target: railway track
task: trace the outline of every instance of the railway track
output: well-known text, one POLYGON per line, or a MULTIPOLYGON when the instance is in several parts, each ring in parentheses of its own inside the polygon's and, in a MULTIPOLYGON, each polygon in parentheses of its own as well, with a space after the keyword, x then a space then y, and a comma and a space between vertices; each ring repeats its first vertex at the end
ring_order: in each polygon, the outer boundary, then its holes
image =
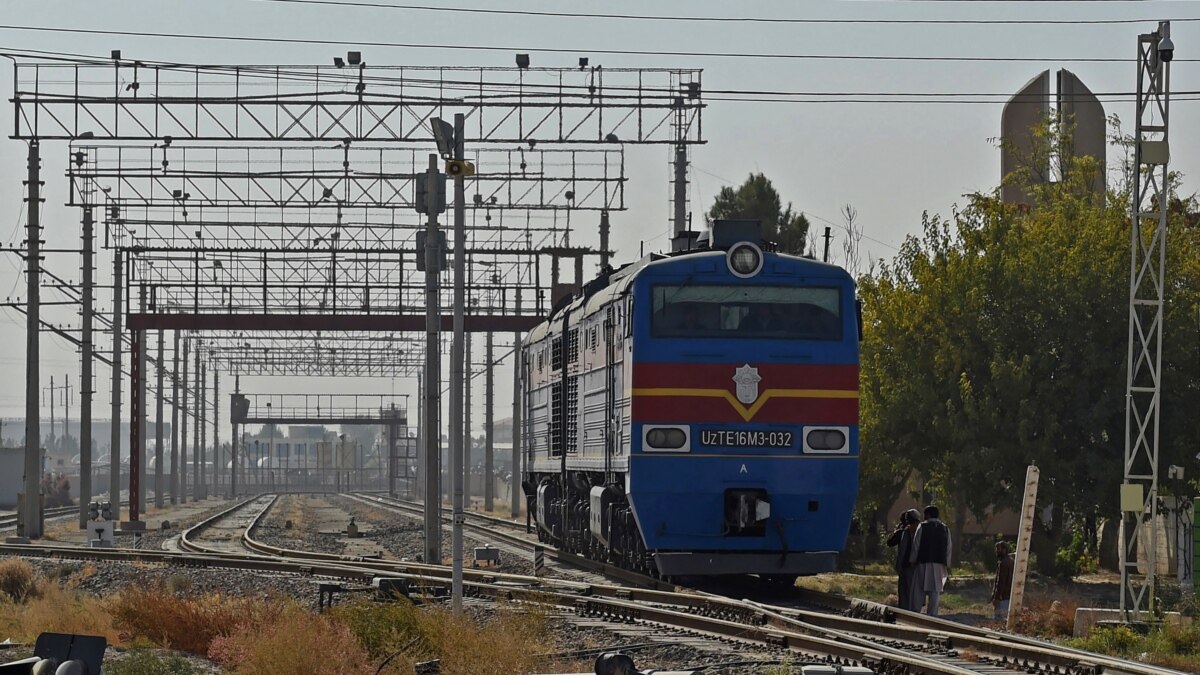
MULTIPOLYGON (((1174 671, 1071 650, 1032 640, 832 596, 813 598, 837 611, 822 612, 787 608, 692 591, 589 583, 464 569, 464 585, 468 596, 554 606, 592 621, 657 626, 679 633, 681 640, 698 638, 789 650, 798 662, 863 666, 887 674, 971 675, 1019 672, 1076 675, 1127 673, 1131 675, 1179 675, 1174 671)), ((275 501, 272 495, 242 501, 182 532, 179 551, 110 550, 38 545, 0 545, 0 553, 66 559, 119 560, 192 567, 211 567, 265 571, 342 580, 367 585, 381 576, 406 580, 418 594, 450 585, 450 568, 443 566, 299 551, 266 545, 253 539, 253 529, 275 501)))
MULTIPOLYGON (((682 605, 687 611, 723 617, 740 617, 748 622, 807 631, 829 630, 881 646, 939 657, 970 672, 982 673, 1012 671, 1083 674, 1126 673, 1133 675, 1160 675, 1179 672, 1140 663, 1074 650, 1030 637, 962 624, 944 619, 832 594, 796 589, 794 593, 810 605, 828 607, 831 611, 812 611, 731 598, 720 593, 703 592, 681 593, 682 602, 678 599, 664 601, 664 605, 682 605)), ((464 526, 474 532, 529 551, 538 543, 530 538, 497 529, 524 528, 519 522, 484 514, 468 513, 464 526)), ((419 516, 424 512, 420 503, 367 494, 350 496, 355 500, 419 516)), ((608 575, 610 566, 546 547, 546 554, 565 563, 608 575)), ((614 578, 652 589, 672 591, 675 587, 657 580, 617 569, 620 574, 614 578)))
MULTIPOLYGON (((69 506, 55 507, 45 508, 43 515, 43 520, 55 520, 65 518, 72 515, 78 515, 79 511, 79 505, 71 505, 69 506)), ((19 513, 0 514, 0 531, 15 529, 20 517, 19 513)), ((121 508, 125 510, 128 506, 128 500, 121 500, 121 508)))
MULTIPOLYGON (((523 533, 507 532, 503 529, 524 529, 520 523, 489 515, 468 512, 463 528, 473 533, 479 538, 497 543, 500 548, 532 556, 535 547, 542 547, 546 557, 563 565, 633 586, 665 590, 677 589, 674 584, 623 569, 619 567, 541 545, 534 539, 523 533)), ((349 494, 348 498, 371 506, 418 519, 423 518, 423 503, 371 494, 349 494)), ((452 522, 452 515, 444 513, 442 520, 448 523, 452 522)))
MULTIPOLYGON (((44 512, 44 519, 50 520, 79 514, 79 506, 65 506, 63 507, 56 507, 46 508, 44 512)), ((15 529, 18 523, 20 516, 19 514, 7 514, 0 517, 0 531, 4 530, 15 529)))

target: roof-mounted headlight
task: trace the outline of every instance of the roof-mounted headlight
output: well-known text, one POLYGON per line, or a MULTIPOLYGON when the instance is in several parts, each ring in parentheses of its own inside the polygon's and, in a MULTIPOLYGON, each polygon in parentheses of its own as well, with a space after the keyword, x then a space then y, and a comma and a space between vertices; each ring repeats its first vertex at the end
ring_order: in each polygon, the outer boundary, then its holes
POLYGON ((736 276, 744 278, 753 277, 761 271, 763 264, 763 254, 761 249, 752 243, 744 242, 733 245, 727 252, 727 263, 732 273, 736 276))

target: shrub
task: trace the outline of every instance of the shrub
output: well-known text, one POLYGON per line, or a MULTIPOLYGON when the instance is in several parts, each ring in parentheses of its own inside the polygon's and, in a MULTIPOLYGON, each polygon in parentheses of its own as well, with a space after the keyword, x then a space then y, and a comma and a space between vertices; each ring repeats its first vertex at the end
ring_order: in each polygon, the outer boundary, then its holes
POLYGON ((22 603, 33 597, 37 597, 40 593, 39 585, 36 573, 28 561, 17 558, 11 558, 0 562, 0 594, 10 601, 16 603, 22 603))
POLYGON ((1056 574, 1065 578, 1072 578, 1081 574, 1094 572, 1100 567, 1098 558, 1087 543, 1083 528, 1076 528, 1069 543, 1057 551, 1055 557, 1056 574))
POLYGON ((32 643, 41 632, 55 632, 104 636, 111 643, 118 641, 120 636, 113 627, 103 602, 93 597, 64 589, 59 585, 39 582, 41 590, 37 596, 28 598, 23 604, 11 603, 0 603, 0 633, 24 641, 32 643))
POLYGON ((305 673, 311 675, 335 675, 371 672, 367 655, 347 626, 327 615, 316 615, 292 602, 275 605, 275 612, 254 631, 242 628, 235 632, 218 636, 213 640, 208 655, 212 660, 243 675, 275 675, 279 673, 305 673))
POLYGON ((110 611, 116 626, 134 636, 145 636, 157 645, 201 655, 206 655, 214 638, 241 628, 261 624, 273 609, 270 604, 249 598, 235 598, 216 594, 192 597, 178 595, 161 585, 145 588, 127 587, 111 602, 110 611))
POLYGON ((1051 600, 1044 598, 1032 598, 1027 601, 1016 619, 1015 630, 1020 633, 1044 637, 1060 637, 1073 635, 1074 619, 1077 603, 1072 600, 1051 600))
POLYGON ((192 578, 185 574, 172 574, 166 581, 166 588, 172 592, 178 594, 185 594, 191 591, 193 586, 192 578))
POLYGON ((553 651, 545 616, 537 609, 526 607, 503 607, 488 620, 480 620, 463 613, 457 614, 440 607, 418 608, 406 602, 382 603, 359 600, 335 607, 330 616, 348 627, 374 663, 379 663, 391 656, 386 673, 411 673, 414 662, 436 659, 441 661, 441 672, 447 675, 505 675, 518 672, 538 672, 544 669, 537 654, 553 651))

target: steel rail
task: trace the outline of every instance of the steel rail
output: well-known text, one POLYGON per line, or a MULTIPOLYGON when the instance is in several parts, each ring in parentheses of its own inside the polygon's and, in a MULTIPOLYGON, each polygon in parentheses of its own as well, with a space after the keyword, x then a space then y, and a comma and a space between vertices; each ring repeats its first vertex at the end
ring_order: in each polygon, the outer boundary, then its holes
MULTIPOLYGON (((470 570, 464 580, 473 595, 543 604, 552 604, 584 614, 650 622, 676 628, 790 649, 842 664, 862 664, 882 672, 964 675, 976 671, 894 647, 875 644, 857 634, 874 622, 843 623, 836 629, 782 615, 773 608, 714 596, 590 584, 470 570)), ((286 552, 290 557, 285 560, 273 555, 178 552, 21 545, 0 545, 0 552, 16 555, 37 555, 43 557, 133 561, 278 572, 339 578, 366 584, 383 575, 407 579, 420 587, 445 586, 449 581, 449 570, 446 566, 369 560, 357 557, 307 553, 259 544, 261 550, 286 552)), ((192 540, 195 535, 255 501, 246 499, 197 524, 181 535, 181 546, 203 546, 192 540)), ((252 520, 256 525, 270 508, 264 508, 252 520)), ((1142 672, 1172 672, 1153 668, 1142 672)))
MULTIPOLYGON (((677 589, 676 585, 612 565, 567 552, 561 551, 549 545, 544 545, 525 537, 495 530, 472 520, 481 520, 489 523, 502 524, 508 527, 519 527, 518 523, 482 514, 468 513, 465 528, 489 538, 503 542, 509 545, 524 548, 532 553, 534 546, 542 546, 546 556, 563 564, 605 576, 624 583, 644 588, 671 591, 677 589)), ((378 507, 414 514, 421 513, 421 503, 373 495, 356 494, 347 497, 378 507)), ((442 519, 448 523, 451 519, 451 515, 445 515, 442 519)))
MULTIPOLYGON (((852 634, 870 635, 877 639, 896 640, 951 650, 969 650, 985 659, 989 657, 1001 664, 1016 663, 1041 664, 1072 673, 1121 672, 1133 675, 1183 675, 1178 671, 1059 646, 1033 638, 961 624, 948 620, 837 595, 797 589, 817 600, 815 604, 830 606, 853 616, 801 610, 743 600, 733 600, 718 594, 699 592, 640 598, 647 601, 687 605, 698 611, 725 616, 736 615, 751 606, 760 614, 758 620, 776 621, 792 627, 810 625, 852 634), (875 618, 855 618, 854 614, 875 618)), ((530 547, 536 543, 516 535, 494 531, 471 521, 475 520, 508 527, 521 527, 521 523, 485 514, 469 513, 467 527, 497 539, 530 547)), ((602 568, 586 567, 591 564, 602 564, 546 547, 546 554, 569 564, 576 564, 578 559, 584 567, 607 575, 602 568)), ((408 511, 414 503, 371 495, 348 495, 355 499, 375 504, 394 502, 393 506, 408 511)), ((642 578, 659 583, 649 587, 665 590, 673 588, 647 577, 642 578)), ((752 620, 751 613, 746 613, 746 620, 752 620)))

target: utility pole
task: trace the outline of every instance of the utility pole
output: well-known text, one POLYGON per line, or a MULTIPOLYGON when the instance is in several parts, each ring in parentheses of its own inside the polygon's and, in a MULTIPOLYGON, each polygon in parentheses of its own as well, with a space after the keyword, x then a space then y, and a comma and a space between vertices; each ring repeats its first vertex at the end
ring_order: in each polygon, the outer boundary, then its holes
POLYGON ((79 520, 81 530, 87 527, 88 509, 92 496, 92 441, 93 355, 94 267, 93 255, 94 251, 93 213, 91 205, 83 206, 82 231, 82 274, 81 379, 80 450, 79 520))
POLYGON ((440 433, 439 409, 440 369, 440 328, 439 274, 441 266, 442 254, 437 215, 443 206, 438 197, 443 181, 438 165, 438 156, 431 153, 425 179, 425 202, 423 210, 428 216, 425 232, 424 254, 426 324, 426 347, 423 389, 424 437, 424 505, 425 563, 441 564, 440 433))
POLYGON ((825 226, 823 235, 824 243, 823 262, 828 263, 829 261, 829 257, 831 237, 831 226, 825 226))
POLYGON ((69 372, 64 375, 63 399, 64 409, 63 439, 69 438, 69 410, 72 399, 72 388, 69 382, 69 372))
POLYGON ((1121 589, 1121 608, 1125 621, 1137 621, 1143 608, 1153 614, 1156 608, 1155 587, 1157 556, 1158 472, 1164 306, 1169 173, 1169 77, 1174 48, 1170 35, 1170 22, 1163 21, 1156 32, 1138 36, 1135 144, 1131 209, 1131 252, 1124 475, 1120 496, 1122 516, 1120 545, 1121 589), (1137 579, 1139 540, 1146 553, 1146 574, 1140 584, 1137 579))
MULTIPOLYGON (((465 179, 461 172, 454 177, 454 238, 453 337, 451 351, 451 458, 453 493, 452 545, 453 549, 452 594, 452 609, 459 613, 462 608, 463 578, 463 526, 465 519, 463 511, 463 489, 465 452, 463 406, 465 328, 464 323, 466 272, 465 197, 465 179)), ((454 115, 454 160, 465 161, 464 143, 465 119, 461 112, 454 115)))
POLYGON ((213 377, 214 401, 212 410, 213 442, 213 459, 212 488, 214 494, 219 494, 220 475, 221 453, 219 438, 220 419, 219 406, 220 398, 219 371, 215 366, 214 361, 213 377))
MULTIPOLYGON (((231 499, 237 499, 237 491, 239 466, 239 424, 233 421, 231 431, 231 461, 230 484, 229 494, 231 499)), ((240 375, 235 375, 235 379, 234 392, 235 396, 240 395, 240 375)), ((231 420, 233 417, 233 407, 231 402, 231 420)), ((306 449, 306 459, 307 457, 307 447, 306 449)))
MULTIPOLYGON (((189 380, 190 364, 190 339, 184 337, 182 341, 182 351, 181 361, 182 371, 180 387, 181 392, 179 401, 181 423, 180 436, 179 491, 179 503, 183 504, 188 502, 188 491, 187 472, 188 460, 187 456, 188 438, 188 419, 190 415, 190 405, 192 398, 190 394, 189 380)), ((194 443, 191 452, 195 453, 194 443)))
POLYGON ((484 510, 489 513, 494 507, 494 453, 493 449, 494 437, 494 341, 493 334, 490 330, 485 337, 485 430, 484 485, 483 489, 484 503, 484 510))
POLYGON ((600 267, 602 271, 609 267, 611 258, 610 243, 610 219, 608 210, 606 209, 601 211, 600 218, 599 232, 600 238, 600 267))
POLYGON ((674 160, 673 164, 674 174, 673 186, 674 190, 673 199, 673 240, 688 229, 687 218, 687 169, 688 165, 687 154, 687 145, 678 141, 675 145, 674 160))
POLYGON ((200 440, 198 448, 199 454, 199 466, 196 478, 196 500, 206 500, 208 496, 208 491, 206 467, 208 456, 207 449, 207 422, 208 418, 207 399, 207 362, 201 360, 201 346, 198 342, 196 357, 199 362, 199 373, 197 401, 199 414, 197 425, 200 432, 200 440))
POLYGON ((40 492, 42 465, 40 441, 40 410, 39 406, 40 384, 40 283, 41 243, 40 208, 42 202, 40 172, 40 143, 36 138, 29 142, 27 192, 27 294, 26 409, 25 432, 26 443, 24 463, 23 498, 21 502, 21 516, 22 531, 17 534, 31 540, 41 538, 43 525, 40 492))
POLYGON ((512 437, 511 499, 511 514, 513 518, 518 518, 520 514, 521 492, 522 488, 521 453, 522 435, 521 410, 522 406, 521 385, 522 340, 520 332, 514 332, 513 369, 512 437))
POLYGON ((172 414, 171 423, 172 431, 171 454, 171 470, 169 478, 170 502, 173 505, 178 503, 180 483, 179 484, 180 441, 182 437, 179 426, 180 410, 180 332, 176 329, 173 333, 172 392, 172 414))
POLYGON ((162 509, 164 502, 163 498, 164 486, 163 466, 164 458, 164 386, 165 363, 164 356, 164 332, 161 328, 158 332, 156 371, 156 434, 154 479, 155 501, 155 508, 162 509))
MULTIPOLYGON (((136 454, 136 471, 134 458, 131 457, 130 520, 138 521, 138 515, 146 508, 148 455, 147 451, 148 443, 147 425, 148 417, 147 354, 149 348, 147 330, 139 328, 135 333, 134 357, 136 362, 136 369, 134 370, 135 404, 130 407, 134 414, 133 423, 137 425, 137 441, 132 449, 136 454), (136 513, 133 491, 136 476, 136 513)), ((145 312, 147 308, 147 288, 144 284, 139 287, 139 310, 145 312)))
POLYGON ((464 393, 463 406, 464 446, 464 459, 461 466, 464 474, 464 509, 469 508, 471 504, 471 488, 470 484, 473 444, 471 431, 472 427, 472 380, 473 376, 472 359, 472 337, 470 333, 464 333, 464 393))
POLYGON ((203 478, 201 460, 203 416, 203 386, 201 381, 200 356, 200 344, 197 340, 193 356, 194 360, 193 371, 193 391, 191 407, 194 411, 192 462, 192 500, 197 501, 203 499, 202 492, 202 486, 203 478))
POLYGON ((418 392, 415 398, 417 402, 416 443, 417 467, 418 479, 415 485, 411 485, 410 489, 416 492, 418 499, 424 499, 424 484, 428 475, 426 464, 425 441, 426 435, 424 431, 425 418, 424 405, 425 394, 424 381, 425 376, 423 368, 417 371, 418 387, 418 392))
POLYGON ((48 395, 50 410, 50 439, 56 439, 55 420, 54 392, 61 388, 54 385, 54 378, 51 374, 49 381, 49 387, 42 390, 44 391, 48 391, 48 395))
POLYGON ((109 498, 113 520, 120 521, 121 483, 121 392, 122 374, 123 268, 123 251, 117 247, 114 251, 113 284, 112 351, 111 412, 110 481, 109 498))
MULTIPOLYGON (((146 422, 148 416, 146 411, 147 401, 146 371, 147 331, 142 327, 133 332, 131 408, 131 454, 130 458, 129 519, 130 523, 139 523, 141 512, 146 503, 147 427, 146 422)), ((147 287, 142 284, 139 288, 139 310, 144 312, 147 307, 147 287)), ((144 524, 130 527, 145 528, 144 524)))

